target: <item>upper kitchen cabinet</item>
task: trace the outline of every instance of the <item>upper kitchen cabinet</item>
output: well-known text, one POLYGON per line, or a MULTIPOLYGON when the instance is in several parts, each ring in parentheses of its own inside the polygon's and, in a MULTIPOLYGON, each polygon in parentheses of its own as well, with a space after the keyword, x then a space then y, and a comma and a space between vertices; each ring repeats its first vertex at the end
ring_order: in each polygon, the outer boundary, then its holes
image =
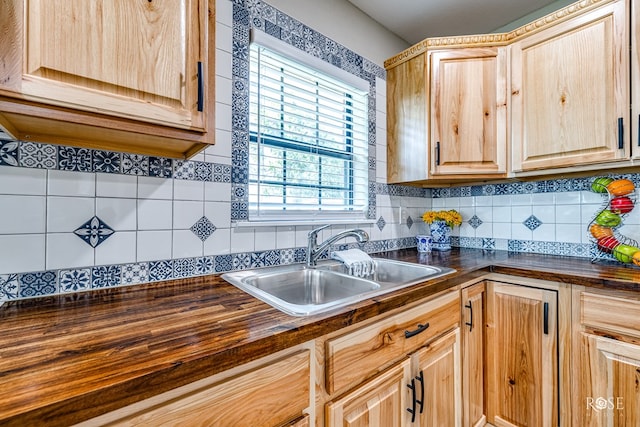
POLYGON ((425 180, 427 178, 429 153, 428 146, 428 93, 427 56, 425 52, 387 68, 387 179, 389 183, 399 183, 425 180))
POLYGON ((629 78, 628 9, 624 0, 575 3, 523 29, 524 34, 511 45, 512 78, 511 85, 512 139, 512 168, 515 173, 529 171, 567 167, 578 170, 577 166, 592 165, 605 166, 611 162, 628 159, 630 155, 629 128, 629 107, 630 101, 629 78))
POLYGON ((0 20, 4 40, 0 47, 0 125, 16 138, 174 157, 187 157, 212 142, 214 95, 214 33, 215 23, 214 0, 94 0, 8 0, 0 4, 0 20))
POLYGON ((476 48, 446 49, 430 52, 431 95, 430 100, 430 142, 432 153, 431 171, 433 176, 450 175, 506 175, 507 119, 507 47, 478 47, 476 48))

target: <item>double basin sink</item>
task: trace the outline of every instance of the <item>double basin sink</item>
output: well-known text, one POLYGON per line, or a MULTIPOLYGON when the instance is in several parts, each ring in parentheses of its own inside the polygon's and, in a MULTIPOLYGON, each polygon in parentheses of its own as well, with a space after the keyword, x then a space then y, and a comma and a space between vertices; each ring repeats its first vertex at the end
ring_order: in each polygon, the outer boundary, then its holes
POLYGON ((303 316, 321 313, 408 286, 453 273, 454 269, 449 268, 416 264, 379 258, 373 258, 376 268, 373 274, 363 277, 355 277, 347 274, 347 268, 340 262, 332 260, 321 261, 315 268, 307 268, 302 264, 295 264, 249 270, 242 270, 223 274, 221 277, 242 290, 284 312, 294 316, 303 316))

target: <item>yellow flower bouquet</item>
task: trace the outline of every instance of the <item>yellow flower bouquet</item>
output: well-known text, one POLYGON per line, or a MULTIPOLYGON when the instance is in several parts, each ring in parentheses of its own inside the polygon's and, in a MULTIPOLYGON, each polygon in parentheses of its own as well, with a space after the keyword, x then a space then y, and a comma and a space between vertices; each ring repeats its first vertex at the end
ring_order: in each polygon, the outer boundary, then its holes
POLYGON ((438 211, 427 211, 422 215, 422 219, 426 224, 431 224, 436 221, 444 221, 449 227, 460 226, 462 222, 462 217, 460 213, 455 210, 442 210, 438 211))

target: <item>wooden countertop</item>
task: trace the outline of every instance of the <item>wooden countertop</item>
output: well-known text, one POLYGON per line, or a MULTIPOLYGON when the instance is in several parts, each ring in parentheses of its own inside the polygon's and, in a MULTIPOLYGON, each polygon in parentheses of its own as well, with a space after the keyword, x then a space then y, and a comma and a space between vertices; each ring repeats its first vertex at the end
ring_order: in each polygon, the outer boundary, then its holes
POLYGON ((588 259, 469 249, 455 249, 450 252, 420 255, 414 250, 404 250, 375 255, 413 262, 445 266, 459 270, 455 274, 397 291, 320 315, 305 317, 291 317, 239 290, 215 275, 202 277, 5 303, 0 310, 0 425, 69 425, 101 414, 320 336, 442 291, 490 271, 507 274, 604 288, 640 290, 640 269, 603 262, 592 264, 588 259))

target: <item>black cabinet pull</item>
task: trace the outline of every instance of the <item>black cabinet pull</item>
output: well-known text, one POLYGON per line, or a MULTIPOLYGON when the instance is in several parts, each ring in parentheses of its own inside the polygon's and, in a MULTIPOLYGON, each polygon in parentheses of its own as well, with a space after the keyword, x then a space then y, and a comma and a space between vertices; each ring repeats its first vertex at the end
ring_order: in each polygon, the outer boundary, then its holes
POLYGON ((197 66, 198 86, 197 107, 197 111, 201 112, 203 111, 204 97, 204 84, 203 67, 203 63, 200 61, 198 61, 197 66))
POLYGON ((415 422, 416 412, 417 400, 415 384, 415 379, 411 379, 411 384, 407 384, 407 387, 412 390, 412 408, 407 408, 407 410, 412 416, 411 423, 415 422))
POLYGON ((549 331, 549 303, 545 301, 543 309, 544 313, 543 326, 543 331, 545 335, 548 335, 549 331))
POLYGON ((618 119, 618 148, 623 150, 624 146, 624 131, 623 118, 621 117, 619 118, 618 119))
POLYGON ((473 328, 473 307, 470 299, 465 307, 466 308, 468 308, 470 312, 470 320, 469 322, 465 322, 465 325, 469 326, 469 332, 471 332, 473 328))
POLYGON ((429 328, 429 323, 425 323, 427 324, 418 324, 416 330, 412 331, 405 330, 404 335, 405 333, 405 338, 410 338, 424 331, 429 328))
POLYGON ((438 141, 436 142, 435 153, 435 162, 438 167, 440 164, 440 142, 438 141))
POLYGON ((419 375, 415 377, 415 381, 416 380, 420 382, 421 396, 420 400, 417 400, 418 405, 419 403, 420 409, 420 414, 422 414, 424 409, 425 391, 424 382, 423 371, 421 370, 419 375))

